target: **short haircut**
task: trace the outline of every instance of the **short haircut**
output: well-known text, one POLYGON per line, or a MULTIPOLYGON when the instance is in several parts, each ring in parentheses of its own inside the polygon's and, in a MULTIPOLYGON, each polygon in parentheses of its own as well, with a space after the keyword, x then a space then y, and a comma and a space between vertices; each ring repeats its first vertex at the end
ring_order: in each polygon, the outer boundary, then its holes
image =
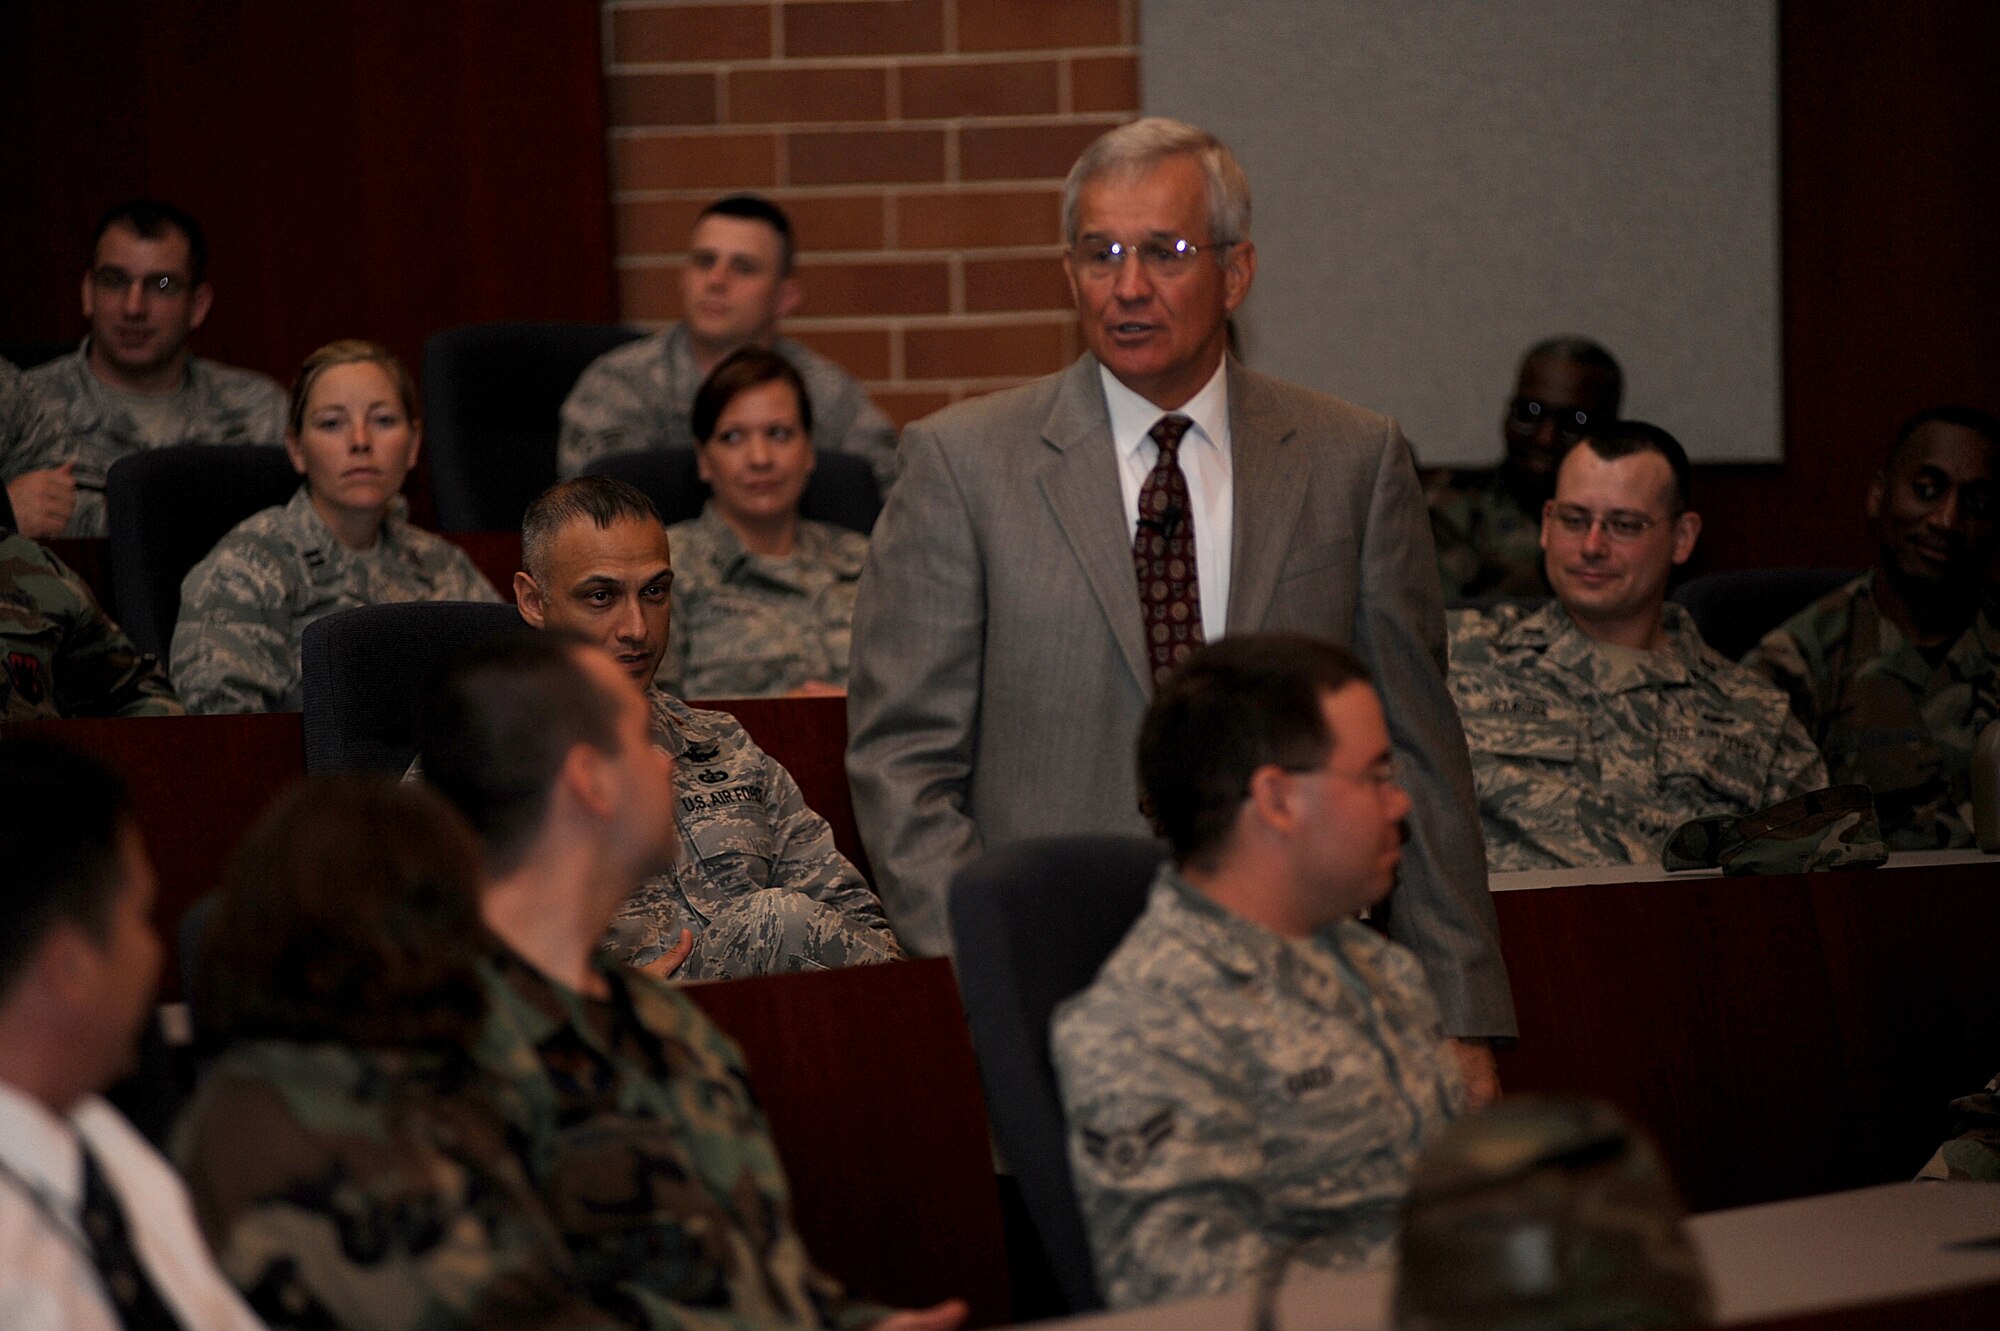
POLYGON ((278 800, 243 839, 232 859, 219 900, 201 941, 193 1008, 206 1036, 227 1040, 270 1039, 336 1042, 350 1046, 470 1045, 485 1012, 476 963, 490 945, 479 914, 481 872, 478 846, 462 818, 432 790, 379 775, 343 774, 308 778, 278 800))
POLYGON ((204 229, 191 215, 171 204, 157 199, 137 198, 114 205, 100 216, 92 238, 89 262, 94 265, 97 249, 107 231, 114 225, 127 225, 144 240, 160 240, 176 230, 185 238, 189 251, 189 281, 196 286, 205 280, 206 260, 206 243, 204 229))
POLYGON ((1179 667, 1160 690, 1143 719, 1138 746, 1138 777, 1142 798, 1159 834, 1168 839, 1178 864, 1209 868, 1230 837, 1256 771, 1267 765, 1304 771, 1322 765, 1336 742, 1321 709, 1322 696, 1370 679, 1363 665, 1346 649, 1327 641, 1289 634, 1235 635, 1199 650, 1179 667))
POLYGON ((1976 407, 1954 404, 1940 404, 1917 412, 1901 425, 1884 459, 1883 468, 1885 472, 1893 467, 1905 444, 1924 426, 1932 424, 1947 424, 1965 429, 1982 437, 1991 449, 2000 450, 2000 417, 1976 407))
POLYGON ((1673 479, 1672 516, 1676 518, 1692 508, 1692 470, 1687 454, 1678 440, 1663 428, 1642 421, 1627 420, 1613 422, 1600 429, 1596 428, 1572 447, 1587 447, 1602 460, 1611 461, 1645 452, 1657 453, 1668 463, 1673 479))
POLYGON ((1229 148, 1210 133, 1180 121, 1162 117, 1148 117, 1111 129, 1090 144, 1072 167, 1065 182, 1063 198, 1063 230, 1065 245, 1073 246, 1078 238, 1081 192, 1087 183, 1113 173, 1136 173, 1150 170, 1169 158, 1186 155, 1195 158, 1205 179, 1210 244, 1220 246, 1250 239, 1251 205, 1247 176, 1229 148))
POLYGON ((522 526, 522 561, 524 569, 539 583, 544 580, 551 549, 559 532, 573 522, 587 518, 601 531, 623 520, 649 521, 664 528, 664 524, 652 500, 628 482, 607 476, 587 475, 557 482, 534 499, 524 514, 522 526))
POLYGON ((742 393, 767 383, 782 382, 791 387, 797 399, 801 424, 808 437, 812 430, 812 407, 803 379, 793 365, 781 355, 756 346, 744 346, 721 360, 699 388, 692 404, 690 419, 692 434, 698 445, 711 441, 720 418, 731 402, 742 393))
POLYGON ((619 700, 585 672, 581 653, 599 650, 579 637, 559 630, 495 635, 471 645, 454 658, 419 719, 419 755, 425 779, 457 807, 482 842, 488 873, 503 874, 515 869, 542 827, 557 778, 572 747, 580 743, 609 754, 621 751, 617 728, 619 700))
POLYGON ((1607 376, 1612 415, 1616 415, 1622 401, 1623 381, 1622 367, 1613 355, 1602 345, 1586 337, 1574 335, 1561 335, 1539 341, 1523 355, 1519 369, 1524 371, 1529 363, 1538 359, 1560 360, 1601 372, 1607 376))
POLYGON ((380 366, 391 380, 406 415, 414 427, 421 422, 421 407, 412 379, 401 361, 387 348, 378 343, 360 339, 343 339, 322 346, 308 355, 294 379, 290 391, 287 428, 294 438, 302 434, 312 389, 328 370, 340 365, 368 363, 380 366))
POLYGON ((721 216, 765 223, 777 233, 780 243, 780 276, 789 277, 793 271, 795 259, 795 240, 791 221, 785 212, 769 200, 753 194, 741 193, 727 196, 708 205, 697 214, 696 225, 709 216, 721 216))
POLYGON ((73 923, 102 939, 109 926, 111 905, 119 883, 119 833, 129 817, 128 797, 122 781, 100 762, 59 743, 39 738, 0 739, 0 923, 0 1000, 11 994, 23 970, 52 927, 61 922, 73 923))

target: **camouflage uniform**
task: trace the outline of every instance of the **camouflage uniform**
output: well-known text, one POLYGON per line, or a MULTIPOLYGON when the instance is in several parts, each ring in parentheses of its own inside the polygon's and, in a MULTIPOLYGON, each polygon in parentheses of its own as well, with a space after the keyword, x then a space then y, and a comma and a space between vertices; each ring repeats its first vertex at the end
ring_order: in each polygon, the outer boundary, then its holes
POLYGON ((0 653, 4 653, 4 672, 0 672, 0 722, 57 717, 182 715, 184 710, 154 658, 142 652, 102 610, 83 580, 42 546, 0 526, 0 653))
POLYGON ((1491 596, 1544 596, 1550 594, 1539 543, 1541 515, 1526 513, 1496 472, 1446 472, 1427 475, 1425 489, 1441 583, 1447 599, 1491 596))
MULTIPOLYGON (((703 379, 686 325, 677 323, 662 331, 608 351, 583 372, 561 408, 558 471, 562 477, 576 476, 597 459, 614 453, 694 446, 689 414, 703 379)), ((868 461, 885 492, 896 475, 896 428, 846 370, 798 343, 780 336, 771 349, 798 369, 811 400, 814 444, 820 449, 858 454, 868 461)))
POLYGON ((1599 649, 1554 601, 1532 612, 1515 605, 1451 615, 1449 686, 1464 725, 1475 777, 1490 871, 1659 863, 1663 843, 1682 822, 1714 813, 1747 813, 1827 784, 1824 763, 1782 697, 1765 682, 1706 647, 1687 612, 1670 602, 1662 607, 1666 641, 1661 649, 1628 664, 1599 649))
POLYGON ((381 1331, 446 1331, 450 1328, 608 1328, 632 1325, 622 1305, 596 1307, 581 1287, 569 1249, 516 1154, 498 1103, 478 1085, 479 1071, 463 1056, 262 1041, 235 1045, 213 1065, 177 1127, 175 1155, 218 1265, 273 1329, 372 1328, 381 1331))
POLYGON ((328 614, 365 605, 425 600, 498 602, 501 598, 457 545, 405 522, 398 497, 372 550, 345 550, 312 506, 307 488, 302 485, 286 505, 265 509, 235 526, 185 578, 170 651, 171 673, 185 701, 195 713, 294 711, 302 706, 300 647, 305 626, 328 614))
POLYGON ((41 468, 24 464, 24 459, 62 456, 64 439, 60 419, 41 393, 12 362, 0 358, 0 483, 11 481, 24 472, 41 468))
POLYGON ((1970 755, 1977 736, 2000 712, 2000 636, 1990 612, 1984 610, 1935 667, 1875 607, 1873 571, 1818 600, 1766 636, 1745 659, 1746 666, 1773 680, 1790 695, 1792 708, 1823 752, 1834 781, 1866 783, 1873 792, 1888 846, 1896 851, 1973 846, 1970 811, 1970 755))
POLYGON ((513 955, 499 955, 485 966, 490 1013, 477 1055, 507 1115, 510 1138, 570 1251, 576 1284, 593 1303, 635 1326, 682 1329, 857 1327, 879 1319, 890 1310, 852 1300, 812 1263, 794 1226, 784 1171, 734 1045, 679 992, 598 957, 611 996, 597 1001, 555 984, 513 955))
POLYGON ((740 698, 782 695, 812 679, 844 687, 847 681, 854 602, 868 538, 844 528, 802 520, 792 556, 779 558, 749 553, 710 502, 699 518, 669 527, 674 570, 669 648, 657 681, 683 698, 740 698))
POLYGON ((828 823, 808 807, 790 773, 760 749, 728 713, 695 709, 658 689, 649 690, 656 742, 674 757, 675 811, 682 849, 671 869, 649 881, 622 906, 612 926, 611 951, 637 966, 654 961, 676 942, 683 926, 696 932, 696 948, 677 974, 686 979, 716 979, 897 960, 902 956, 879 901, 851 863, 836 850, 828 823))
POLYGON ((1057 1009, 1051 1042, 1070 1134, 1070 1163, 1103 1294, 1113 1307, 1223 1290, 1257 1274, 1276 1251, 1302 1239, 1298 1261, 1321 1268, 1350 1268, 1384 1257, 1411 1168, 1423 1143, 1464 1107, 1464 1087, 1441 1034, 1439 1012, 1414 955, 1355 921, 1340 921, 1307 940, 1289 940, 1227 913, 1163 866, 1144 912, 1089 988, 1057 1009))
POLYGON ((186 380, 175 396, 175 422, 171 437, 157 444, 148 441, 144 432, 88 367, 89 340, 76 353, 31 369, 25 376, 55 410, 63 432, 37 449, 20 449, 0 460, 0 476, 8 479, 75 459, 76 503, 65 536, 106 536, 104 489, 107 472, 116 461, 149 448, 188 443, 282 446, 286 428, 286 398, 278 383, 261 373, 189 358, 186 380))
POLYGON ((1954 1136, 1942 1144, 1917 1177, 1924 1179, 2000 1181, 2000 1074, 1996 1074, 1981 1091, 1952 1102, 1954 1136))

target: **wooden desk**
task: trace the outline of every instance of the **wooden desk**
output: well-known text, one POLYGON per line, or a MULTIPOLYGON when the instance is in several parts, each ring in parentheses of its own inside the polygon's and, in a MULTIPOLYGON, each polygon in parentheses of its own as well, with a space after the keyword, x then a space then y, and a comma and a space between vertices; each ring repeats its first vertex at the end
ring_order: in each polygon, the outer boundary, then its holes
MULTIPOLYGON (((1698 1216, 1689 1225, 1716 1294, 1719 1324, 1767 1327, 1921 1327, 1928 1331, 2000 1325, 2000 1246, 1977 1244, 2000 1235, 2000 1184, 1901 1184, 1698 1216)), ((1382 1270, 1357 1274, 1294 1276, 1278 1299, 1276 1324, 1288 1331, 1389 1331, 1394 1273, 1382 1270)), ((1050 1323, 1067 1331, 1198 1331, 1251 1327, 1251 1294, 1238 1292, 1050 1323)))
POLYGON ((976 1065, 949 961, 927 960, 687 987, 686 993, 742 1047, 792 1184, 800 1231, 815 1259, 857 1293, 903 1306, 924 1306, 949 1296, 969 1299, 975 1326, 1006 1321, 1008 1289, 998 1197, 976 1065))
POLYGON ((872 872, 858 833, 844 761, 847 733, 846 698, 823 697, 704 700, 690 705, 726 711, 735 716, 756 743, 786 768, 798 784, 808 806, 829 821, 838 848, 872 884, 872 872))
POLYGON ((1703 1210, 1910 1178, 1944 1136, 1947 1102, 1984 1084, 2000 1064, 2000 968, 1992 960, 2000 933, 2000 862, 1964 854, 1915 858, 1881 870, 1759 877, 1679 876, 1670 879, 1516 887, 1520 875, 1495 876, 1495 900, 1521 1028, 1520 1048, 1499 1056, 1501 1079, 1508 1090, 1584 1093, 1612 1101, 1654 1131, 1692 1208, 1703 1210))

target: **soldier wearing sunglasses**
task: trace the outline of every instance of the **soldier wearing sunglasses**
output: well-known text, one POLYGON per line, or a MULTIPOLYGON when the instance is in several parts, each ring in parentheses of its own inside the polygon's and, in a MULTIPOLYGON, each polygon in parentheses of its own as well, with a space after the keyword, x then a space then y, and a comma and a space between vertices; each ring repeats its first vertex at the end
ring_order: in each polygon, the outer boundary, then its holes
POLYGON ((199 360, 189 351, 189 339, 207 318, 214 295, 205 277, 206 246, 200 223, 171 204, 142 199, 115 206, 99 220, 90 266, 81 279, 81 303, 90 330, 76 353, 28 371, 26 379, 52 406, 61 428, 53 437, 0 457, 0 468, 24 535, 105 536, 104 483, 111 464, 143 449, 188 443, 281 445, 285 434, 285 396, 267 375, 199 360))
POLYGON ((1539 543, 1542 509, 1552 495, 1557 469, 1568 449, 1587 432, 1616 420, 1622 393, 1622 373, 1616 359, 1598 343, 1579 337, 1561 337, 1540 341, 1524 356, 1502 424, 1505 453, 1499 466, 1491 472, 1439 473, 1427 478, 1427 495, 1441 580, 1447 598, 1547 593, 1539 543))
POLYGON ((1449 685, 1462 717, 1472 760, 1491 871, 1659 863, 1662 843, 1679 823, 1710 814, 1744 814, 1827 785, 1825 763, 1779 689, 1708 647, 1684 609, 1664 601, 1669 574, 1693 552, 1702 522, 1689 505, 1690 466, 1679 441, 1657 426, 1627 420, 1591 434, 1568 450, 1542 514, 1540 540, 1555 598, 1537 610, 1516 604, 1452 614, 1449 685))

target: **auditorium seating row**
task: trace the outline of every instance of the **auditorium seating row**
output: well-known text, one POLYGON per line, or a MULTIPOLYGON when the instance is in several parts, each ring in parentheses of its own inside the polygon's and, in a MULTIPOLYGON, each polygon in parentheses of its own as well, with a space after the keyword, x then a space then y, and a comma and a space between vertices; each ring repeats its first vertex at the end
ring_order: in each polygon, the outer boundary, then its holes
MULTIPOLYGON (((2000 873, 1990 861, 1801 875, 1602 883, 1496 891, 1495 899, 1521 1024, 1520 1047, 1500 1056, 1507 1088, 1603 1095, 1656 1132, 1692 1206, 1703 1210, 1909 1177, 1944 1133, 1946 1102, 1982 1083, 2000 1060, 2000 971, 1990 941, 2000 935, 2000 873)), ((986 1137, 964 1020, 945 962, 706 987, 699 998, 746 1047, 796 1180, 806 1234, 837 1273, 883 1296, 918 1302, 963 1289, 994 1310, 1005 1291, 986 1137)), ((162 879, 157 922, 170 941, 186 908, 217 881, 229 849, 271 796, 306 770, 302 717, 286 715, 31 722, 7 729, 58 735, 108 759, 127 776, 162 879)), ((845 715, 839 698, 724 703, 795 775, 848 854, 860 854, 844 773, 845 715)))

